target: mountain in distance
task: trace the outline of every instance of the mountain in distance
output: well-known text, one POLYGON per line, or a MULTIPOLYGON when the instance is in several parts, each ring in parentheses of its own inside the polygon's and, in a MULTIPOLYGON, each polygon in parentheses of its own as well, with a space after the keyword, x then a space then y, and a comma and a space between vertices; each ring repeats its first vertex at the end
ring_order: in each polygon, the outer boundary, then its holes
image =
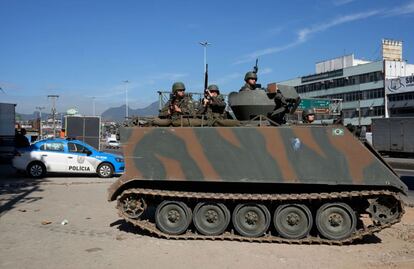
MULTIPOLYGON (((101 115, 101 120, 121 122, 125 120, 125 105, 118 107, 112 107, 104 111, 101 115)), ((134 109, 129 108, 128 113, 129 116, 155 116, 159 114, 158 107, 158 101, 157 101, 144 108, 134 109)), ((21 113, 16 112, 16 118, 21 121, 26 121, 38 119, 39 115, 39 111, 36 111, 31 114, 27 114, 21 113)), ((45 120, 51 117, 50 113, 42 112, 42 120, 45 120)), ((62 113, 59 113, 55 116, 58 118, 62 117, 62 113)))
MULTIPOLYGON (((27 121, 34 120, 39 118, 39 112, 36 111, 31 114, 25 114, 16 112, 16 119, 20 120, 21 121, 27 121)), ((48 119, 50 115, 49 113, 44 113, 43 111, 42 116, 42 120, 44 120, 48 119)), ((60 113, 59 116, 60 118, 60 113)), ((57 115, 56 117, 58 117, 57 115)))
MULTIPOLYGON (((120 122, 124 120, 125 118, 125 105, 123 105, 119 107, 113 107, 106 110, 100 115, 103 120, 120 122)), ((144 108, 134 109, 128 108, 128 115, 131 116, 154 116, 158 115, 159 111, 158 112, 159 107, 158 106, 159 103, 160 102, 156 101, 144 108)))

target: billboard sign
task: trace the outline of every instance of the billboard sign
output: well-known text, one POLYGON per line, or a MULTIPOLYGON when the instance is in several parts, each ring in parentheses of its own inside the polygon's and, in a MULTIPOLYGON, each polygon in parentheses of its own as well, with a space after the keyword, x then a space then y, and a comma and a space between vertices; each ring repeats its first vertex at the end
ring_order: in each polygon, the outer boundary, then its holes
POLYGON ((393 94, 407 92, 414 92, 414 75, 410 75, 412 76, 400 77, 393 79, 387 79, 385 83, 385 88, 386 94, 393 94))

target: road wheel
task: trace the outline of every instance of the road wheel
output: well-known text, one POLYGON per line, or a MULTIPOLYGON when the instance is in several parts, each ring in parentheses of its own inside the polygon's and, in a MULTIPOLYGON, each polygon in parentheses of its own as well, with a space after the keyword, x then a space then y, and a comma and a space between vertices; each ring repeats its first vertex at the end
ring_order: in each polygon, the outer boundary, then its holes
POLYGON ((320 234, 324 237, 328 239, 335 240, 340 240, 348 238, 354 231, 356 226, 356 215, 354 211, 347 204, 343 203, 326 203, 318 209, 315 221, 318 230, 320 234))
POLYGON ((175 235, 181 234, 185 232, 189 226, 191 222, 192 216, 191 210, 187 206, 185 203, 177 201, 164 201, 158 205, 155 216, 156 227, 163 232, 168 234, 175 235))
POLYGON ((123 195, 118 201, 118 206, 127 217, 134 219, 139 219, 140 217, 147 208, 147 205, 144 199, 135 194, 130 194, 126 195, 123 195))
POLYGON ((299 239, 307 236, 311 230, 313 222, 311 213, 309 209, 305 205, 299 204, 286 204, 284 205, 280 205, 276 210, 274 216, 274 225, 276 229, 280 236, 285 238, 292 239, 299 239))
POLYGON ((99 176, 99 177, 104 178, 109 178, 113 176, 114 170, 112 165, 108 163, 103 163, 98 166, 97 172, 99 176))
POLYGON ((234 210, 232 218, 233 224, 237 232, 242 235, 248 237, 258 237, 264 235, 268 229, 270 224, 271 219, 269 210, 263 205, 259 204, 238 204, 234 210))
POLYGON ((43 163, 39 162, 33 162, 28 165, 27 170, 28 175, 33 178, 41 178, 45 176, 46 172, 46 168, 43 163))
POLYGON ((198 231, 202 234, 207 235, 218 235, 223 233, 226 229, 230 221, 230 212, 224 204, 218 203, 207 203, 201 202, 203 203, 198 203, 194 210, 193 217, 193 222, 198 231))

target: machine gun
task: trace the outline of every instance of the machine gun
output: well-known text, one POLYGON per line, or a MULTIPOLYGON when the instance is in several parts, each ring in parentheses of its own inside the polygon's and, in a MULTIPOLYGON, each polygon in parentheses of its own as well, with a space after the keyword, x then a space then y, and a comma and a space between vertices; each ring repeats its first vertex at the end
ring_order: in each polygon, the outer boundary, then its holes
POLYGON ((257 57, 255 64, 255 66, 253 68, 253 72, 257 74, 258 72, 258 59, 257 57))
POLYGON ((210 91, 208 89, 208 64, 206 64, 204 78, 204 97, 201 101, 203 106, 201 107, 203 107, 200 112, 203 114, 206 112, 207 107, 208 106, 204 105, 204 99, 208 100, 209 101, 211 100, 210 91))
POLYGON ((208 87, 208 64, 206 64, 206 67, 204 77, 204 94, 205 98, 210 99, 210 97, 208 87))
POLYGON ((170 113, 173 113, 175 110, 175 106, 177 99, 177 95, 175 94, 171 94, 170 97, 169 109, 170 113))
POLYGON ((300 97, 294 88, 294 87, 283 85, 276 85, 275 83, 273 87, 267 89, 271 91, 267 93, 269 98, 274 100, 275 104, 275 108, 272 112, 268 114, 268 117, 278 124, 285 124, 285 113, 293 114, 300 103, 300 97))
MULTIPOLYGON (((256 58, 256 60, 255 64, 253 68, 253 73, 257 74, 259 69, 258 66, 258 58, 256 58)), ((261 84, 257 84, 256 82, 256 88, 261 88, 261 84)))

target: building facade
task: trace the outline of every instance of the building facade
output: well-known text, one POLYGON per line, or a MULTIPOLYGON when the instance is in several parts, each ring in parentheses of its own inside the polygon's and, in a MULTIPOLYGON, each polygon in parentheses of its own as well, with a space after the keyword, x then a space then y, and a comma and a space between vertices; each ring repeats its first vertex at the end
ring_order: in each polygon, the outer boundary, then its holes
POLYGON ((410 78, 414 73, 414 65, 409 64, 402 59, 402 41, 382 40, 382 52, 383 56, 381 60, 373 62, 355 59, 353 54, 347 55, 317 63, 316 66, 315 74, 307 75, 284 81, 276 82, 278 84, 294 86, 299 94, 303 98, 317 98, 342 99, 342 111, 344 120, 344 124, 361 125, 371 125, 371 118, 389 117, 403 110, 408 116, 414 105, 413 95, 414 93, 414 81, 412 91, 406 87, 404 92, 386 90, 392 80, 410 78))

